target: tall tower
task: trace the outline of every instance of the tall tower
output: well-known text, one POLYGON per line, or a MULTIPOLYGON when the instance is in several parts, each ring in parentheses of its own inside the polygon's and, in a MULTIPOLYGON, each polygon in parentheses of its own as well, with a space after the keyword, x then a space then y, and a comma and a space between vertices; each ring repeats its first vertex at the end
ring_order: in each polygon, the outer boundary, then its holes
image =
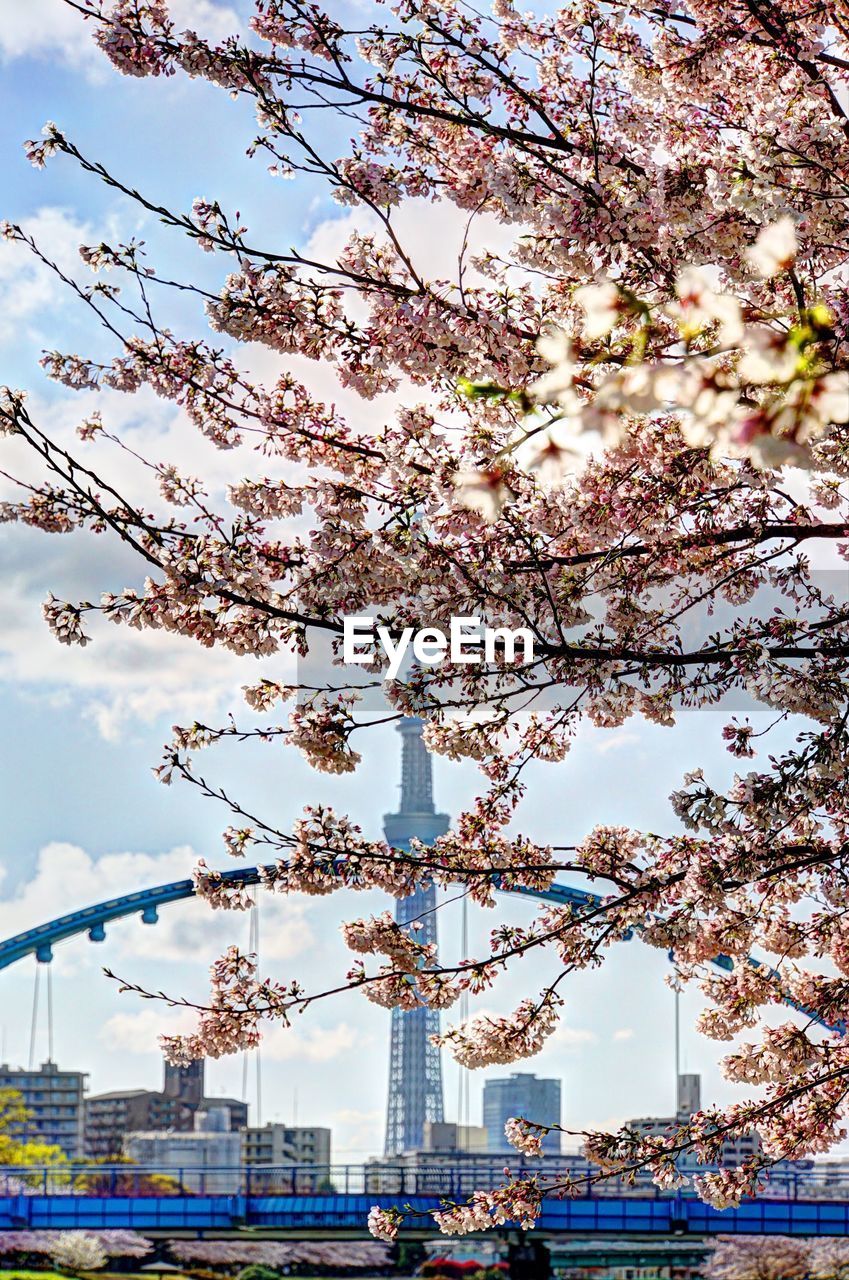
MULTIPOLYGON (((392 1009, 389 1084, 385 1146, 385 1155, 392 1156, 422 1147, 425 1121, 443 1122, 443 1089, 439 1049, 431 1043, 430 1037, 439 1033, 439 1011, 423 1006, 412 1010, 392 1009)), ((422 721, 415 716, 400 721, 398 728, 403 740, 400 812, 383 816, 386 840, 394 847, 408 851, 411 839, 417 838, 427 845, 449 829, 449 815, 435 813, 433 802, 431 760, 422 738, 422 721)), ((436 943, 436 892, 433 885, 417 888, 413 895, 397 901, 396 920, 402 925, 416 919, 422 926, 415 936, 422 943, 436 943)))

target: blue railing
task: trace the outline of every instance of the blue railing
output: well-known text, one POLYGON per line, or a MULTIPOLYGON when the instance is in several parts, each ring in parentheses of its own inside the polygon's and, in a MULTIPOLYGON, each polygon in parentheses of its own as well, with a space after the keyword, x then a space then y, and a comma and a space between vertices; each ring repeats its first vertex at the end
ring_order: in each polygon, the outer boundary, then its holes
MULTIPOLYGON (((380 1161, 369 1164, 268 1165, 196 1167, 189 1165, 130 1165, 0 1166, 0 1196, 131 1198, 169 1199, 174 1197, 224 1195, 249 1197, 348 1196, 465 1198, 474 1191, 503 1185, 506 1162, 515 1178, 537 1176, 543 1185, 598 1176, 598 1169, 582 1161, 547 1157, 537 1161, 518 1161, 505 1155, 467 1165, 436 1161, 409 1166, 380 1161)), ((763 1195, 772 1200, 830 1200, 849 1203, 849 1171, 789 1167, 772 1170, 763 1180, 763 1195)), ((634 1198, 660 1200, 693 1198, 692 1184, 677 1193, 656 1188, 648 1175, 640 1176, 633 1187, 614 1178, 580 1187, 583 1199, 634 1198)), ((683 1169, 689 1175, 706 1172, 704 1167, 683 1169)))

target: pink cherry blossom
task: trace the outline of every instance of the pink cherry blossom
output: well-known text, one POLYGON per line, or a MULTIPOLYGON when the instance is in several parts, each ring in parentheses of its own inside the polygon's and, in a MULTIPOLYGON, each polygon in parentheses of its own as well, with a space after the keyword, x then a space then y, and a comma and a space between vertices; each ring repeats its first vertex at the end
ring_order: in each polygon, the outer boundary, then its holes
MULTIPOLYGON (((214 193, 215 171, 192 204, 154 204, 165 243, 118 239, 82 246, 93 283, 73 296, 97 322, 91 350, 41 352, 43 374, 87 400, 72 446, 35 396, 0 389, 0 436, 20 488, 0 506, 0 520, 120 545, 139 570, 89 600, 47 598, 44 619, 60 644, 94 645, 104 624, 182 638, 267 665, 245 677, 241 712, 175 725, 156 773, 225 807, 224 852, 259 862, 262 893, 325 895, 378 891, 400 901, 426 883, 492 912, 499 889, 538 890, 580 873, 594 896, 579 905, 540 904, 521 928, 498 918, 474 954, 450 964, 388 911, 346 914, 350 969, 335 985, 389 1008, 456 1008, 462 995, 487 992, 487 1012, 446 1025, 439 1042, 470 1069, 520 1061, 541 1051, 555 1030, 573 973, 603 964, 611 948, 634 935, 674 960, 673 982, 698 986, 707 1005, 697 1025, 715 1049, 735 1097, 648 1137, 630 1128, 579 1135, 596 1180, 650 1178, 661 1189, 682 1186, 681 1156, 697 1160, 696 1193, 721 1209, 760 1192, 775 1161, 826 1151, 844 1137, 849 1056, 842 1029, 849 1018, 849 778, 849 631, 844 598, 817 571, 849 558, 849 320, 847 243, 849 32, 830 7, 788 1, 684 0, 639 9, 615 0, 563 0, 556 11, 528 15, 508 0, 483 8, 448 0, 403 0, 350 26, 331 4, 263 0, 246 31, 216 45, 180 29, 157 0, 78 0, 102 53, 125 76, 201 80, 253 111, 258 183, 275 174, 318 183, 346 210, 344 241, 328 253, 260 234, 214 193), (344 618, 375 616, 390 636, 472 615, 499 629, 531 631, 535 658, 511 664, 503 646, 481 664, 422 664, 386 682, 382 720, 418 716, 430 751, 477 766, 480 792, 433 843, 396 848, 310 796, 291 830, 241 799, 217 773, 220 744, 294 748, 320 773, 354 774, 368 749, 371 708, 343 663, 344 618), (650 833, 605 821, 589 832, 566 829, 557 849, 526 835, 525 818, 571 776, 570 748, 588 726, 600 734, 638 720, 672 730, 681 710, 722 709, 701 723, 735 758, 728 779, 684 758, 665 823, 650 833), (228 460, 227 484, 140 453, 109 405, 134 395, 153 396, 228 460), (534 951, 553 963, 550 986, 504 1013, 503 976, 534 951), (436 202, 457 221, 456 262, 430 254, 428 216, 436 202), (295 372, 308 359, 345 392, 344 409, 295 372), (757 1134, 757 1154, 737 1169, 721 1164, 727 1139, 757 1134), (290 675, 292 658, 323 652, 330 670, 317 682, 290 675)), ((164 993, 196 1019, 188 1034, 164 1038, 174 1061, 239 1052, 330 995, 231 947, 212 966, 205 1000, 164 993)), ((537 1219, 545 1194, 577 1194, 581 1186, 505 1175, 504 1185, 436 1211, 434 1224, 448 1234, 537 1219)), ((73 166, 149 212, 154 196, 137 190, 130 156, 113 171, 53 124, 25 147, 32 164, 73 166)), ((222 876, 210 851, 194 871, 197 894, 213 909, 244 911, 252 901, 246 885, 222 876)), ((26 253, 51 272, 55 256, 22 226, 4 223, 4 253, 26 253)), ((525 1155, 537 1150, 541 1132, 514 1116, 506 1136, 525 1155)), ((401 1217, 376 1208, 371 1230, 393 1240, 401 1217)))

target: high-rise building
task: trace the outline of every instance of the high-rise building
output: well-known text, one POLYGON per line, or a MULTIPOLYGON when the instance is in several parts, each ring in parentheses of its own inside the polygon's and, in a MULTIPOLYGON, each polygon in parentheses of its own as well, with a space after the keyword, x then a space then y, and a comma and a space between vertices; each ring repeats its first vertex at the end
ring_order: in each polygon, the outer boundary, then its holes
POLYGON ((329 1166, 331 1161, 331 1129, 316 1127, 289 1126, 279 1123, 268 1123, 264 1126, 251 1126, 242 1130, 242 1163, 251 1166, 284 1166, 292 1163, 313 1166, 329 1166))
MULTIPOLYGON (((423 1147, 425 1121, 437 1123, 444 1119, 440 1053, 430 1039, 439 1032, 439 1011, 423 1005, 413 1010, 392 1009, 389 1081, 385 1143, 385 1155, 392 1156, 423 1147)), ((436 813, 433 802, 431 760, 422 738, 422 721, 415 716, 403 720, 398 727, 403 739, 401 798, 399 812, 383 817, 386 840, 395 848, 408 851, 413 837, 428 845, 449 829, 448 815, 436 813)), ((396 919, 401 926, 416 920, 421 926, 416 934, 417 942, 436 945, 436 888, 431 884, 418 887, 412 895, 397 902, 396 919)))
POLYGON ((204 1063, 200 1060, 182 1068, 166 1064, 162 1091, 136 1089, 113 1091, 89 1097, 85 1105, 85 1154, 93 1158, 106 1158, 122 1154, 124 1136, 130 1132, 188 1132, 194 1129, 196 1114, 222 1108, 229 1112, 229 1127, 234 1130, 245 1128, 248 1120, 248 1106, 244 1101, 228 1098, 208 1098, 204 1096, 204 1063))
POLYGON ((12 1069, 7 1063, 0 1066, 0 1088, 10 1088, 21 1094, 24 1104, 31 1113, 30 1131, 46 1143, 60 1147, 69 1159, 80 1159, 83 1154, 85 1073, 61 1070, 53 1061, 47 1061, 37 1070, 12 1069))
POLYGON ((677 1086, 677 1115, 686 1119, 701 1109, 701 1078, 699 1074, 679 1074, 677 1086))
MULTIPOLYGON (((490 1079, 485 1082, 483 1096, 483 1122, 487 1132, 490 1152, 510 1150, 505 1135, 505 1125, 508 1119, 519 1117, 534 1123, 546 1125, 561 1125, 561 1081, 556 1079, 544 1079, 530 1073, 513 1073, 507 1077, 490 1079)), ((556 1130, 542 1135, 542 1149, 546 1152, 560 1154, 560 1132, 556 1130)))

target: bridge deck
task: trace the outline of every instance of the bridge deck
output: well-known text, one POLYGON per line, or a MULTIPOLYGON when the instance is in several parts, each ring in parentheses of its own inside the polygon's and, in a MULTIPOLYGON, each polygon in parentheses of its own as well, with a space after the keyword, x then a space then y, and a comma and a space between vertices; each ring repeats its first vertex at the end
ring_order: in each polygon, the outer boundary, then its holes
MULTIPOLYGON (((305 1229, 327 1231, 364 1229, 369 1208, 408 1205, 414 1213, 425 1215, 441 1204, 436 1196, 406 1197, 333 1193, 309 1195, 96 1196, 68 1194, 23 1194, 0 1196, 0 1229, 126 1229, 166 1231, 232 1230, 242 1228, 285 1230, 305 1229)), ((763 1199, 745 1202, 737 1209, 718 1211, 693 1198, 589 1197, 546 1201, 537 1229, 548 1234, 657 1235, 769 1234, 843 1236, 849 1234, 849 1202, 763 1199)), ((420 1225, 429 1226, 426 1215, 420 1225)))

